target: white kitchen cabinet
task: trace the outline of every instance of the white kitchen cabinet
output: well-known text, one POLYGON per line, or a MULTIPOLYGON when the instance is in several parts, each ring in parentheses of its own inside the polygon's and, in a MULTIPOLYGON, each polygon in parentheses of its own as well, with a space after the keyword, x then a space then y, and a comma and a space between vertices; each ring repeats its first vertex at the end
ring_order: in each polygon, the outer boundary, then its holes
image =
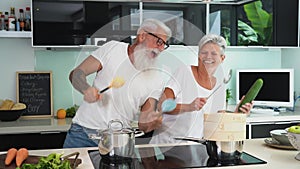
POLYGON ((31 38, 31 31, 0 31, 0 37, 11 38, 31 38))
POLYGON ((257 114, 253 113, 248 117, 247 118, 247 137, 248 139, 257 138, 263 138, 270 137, 270 131, 276 129, 284 129, 293 125, 295 125, 300 124, 300 108, 298 107, 297 106, 294 112, 289 111, 285 112, 281 112, 277 115, 257 114))

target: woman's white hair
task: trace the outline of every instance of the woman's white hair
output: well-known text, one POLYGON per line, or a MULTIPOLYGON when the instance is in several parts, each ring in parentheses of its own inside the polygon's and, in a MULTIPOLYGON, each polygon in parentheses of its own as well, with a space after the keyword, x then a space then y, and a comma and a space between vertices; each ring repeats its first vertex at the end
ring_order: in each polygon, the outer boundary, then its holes
POLYGON ((156 32, 160 27, 166 34, 166 35, 168 38, 169 39, 172 35, 171 29, 166 25, 162 22, 156 19, 148 19, 144 20, 140 27, 137 31, 137 34, 143 33, 141 32, 144 30, 151 32, 156 32))
POLYGON ((200 53, 201 49, 204 45, 208 43, 212 43, 216 44, 220 47, 221 53, 221 55, 224 55, 225 53, 225 49, 227 45, 226 46, 226 41, 222 36, 214 34, 208 34, 204 36, 203 36, 199 42, 198 44, 199 50, 198 50, 200 55, 200 53))

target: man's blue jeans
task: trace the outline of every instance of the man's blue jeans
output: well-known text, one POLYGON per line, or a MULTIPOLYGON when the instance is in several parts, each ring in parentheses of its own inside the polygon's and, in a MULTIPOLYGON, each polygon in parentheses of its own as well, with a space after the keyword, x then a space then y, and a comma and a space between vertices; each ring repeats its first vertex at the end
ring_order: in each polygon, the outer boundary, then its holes
POLYGON ((96 147, 98 146, 98 142, 97 140, 93 140, 89 138, 89 134, 97 134, 97 130, 86 128, 77 124, 73 123, 72 123, 70 128, 67 133, 64 143, 63 148, 68 148, 87 147, 96 147))

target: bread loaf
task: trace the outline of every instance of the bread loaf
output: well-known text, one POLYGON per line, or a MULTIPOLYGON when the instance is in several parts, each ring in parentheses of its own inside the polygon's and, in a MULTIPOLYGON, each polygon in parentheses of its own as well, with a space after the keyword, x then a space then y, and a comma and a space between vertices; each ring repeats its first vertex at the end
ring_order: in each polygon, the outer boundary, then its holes
POLYGON ((26 105, 23 103, 16 103, 16 105, 15 103, 11 109, 12 110, 21 110, 26 108, 26 105))
POLYGON ((14 102, 14 101, 7 99, 3 101, 0 107, 0 110, 11 110, 12 106, 13 108, 14 102))

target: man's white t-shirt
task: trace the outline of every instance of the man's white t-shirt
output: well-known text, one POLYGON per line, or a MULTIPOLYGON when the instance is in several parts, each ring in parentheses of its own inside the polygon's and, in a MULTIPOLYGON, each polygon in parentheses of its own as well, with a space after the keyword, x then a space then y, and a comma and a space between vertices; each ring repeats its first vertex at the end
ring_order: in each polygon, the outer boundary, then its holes
POLYGON ((150 143, 172 143, 179 142, 172 138, 180 136, 181 137, 190 137, 203 138, 203 131, 204 113, 215 113, 219 110, 224 110, 226 105, 225 100, 226 95, 225 86, 221 80, 217 78, 217 82, 213 89, 209 90, 199 85, 194 78, 190 65, 186 66, 180 67, 169 82, 166 87, 172 89, 175 95, 176 101, 177 103, 186 104, 190 104, 195 98, 200 97, 207 97, 211 93, 220 85, 222 86, 207 100, 207 102, 200 111, 185 112, 177 115, 163 114, 163 122, 162 127, 154 131, 152 138, 150 143))
POLYGON ((114 77, 121 77, 125 80, 125 84, 119 88, 112 88, 103 93, 102 100, 92 103, 88 103, 85 101, 81 104, 73 120, 73 122, 85 127, 93 129, 107 129, 109 120, 119 119, 123 122, 125 127, 130 127, 130 123, 137 117, 141 107, 149 97, 159 99, 163 88, 162 80, 155 70, 156 69, 145 71, 138 71, 130 61, 127 50, 129 45, 126 43, 114 41, 110 41, 102 46, 91 54, 93 56, 101 62, 103 68, 97 73, 92 85, 100 90, 104 89, 110 84, 114 77), (148 74, 153 70, 154 74, 148 74))

